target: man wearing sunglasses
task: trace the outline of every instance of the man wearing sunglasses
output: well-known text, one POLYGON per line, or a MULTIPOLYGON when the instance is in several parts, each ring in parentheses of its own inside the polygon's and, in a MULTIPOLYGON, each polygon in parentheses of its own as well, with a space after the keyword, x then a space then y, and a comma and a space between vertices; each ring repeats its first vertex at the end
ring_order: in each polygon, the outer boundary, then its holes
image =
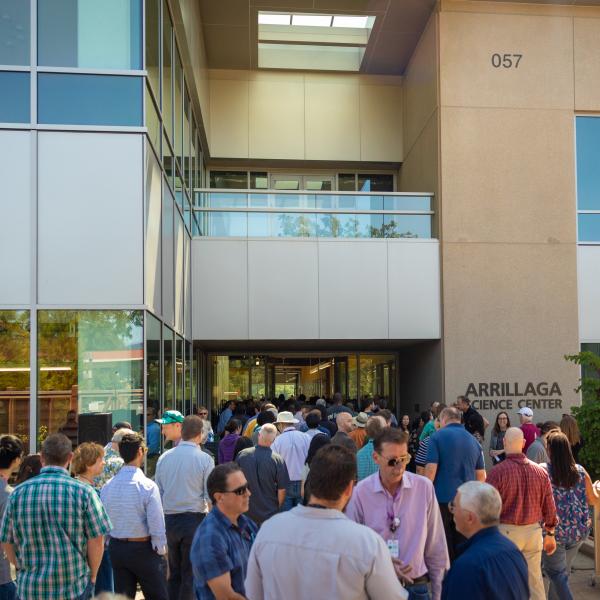
POLYGON ((397 574, 406 585, 410 600, 440 600, 444 572, 450 566, 443 524, 433 485, 427 478, 405 471, 411 457, 408 451, 409 434, 394 428, 386 428, 374 438, 373 459, 379 467, 379 471, 358 483, 346 510, 348 517, 375 530, 386 541, 396 568, 397 574), (431 582, 431 596, 428 586, 431 582))
POLYGON ((242 600, 246 597, 244 583, 251 546, 258 529, 255 523, 243 514, 249 509, 250 491, 245 477, 240 467, 236 463, 231 462, 216 466, 207 479, 208 494, 214 507, 196 530, 191 549, 190 558, 192 565, 196 600, 242 600))

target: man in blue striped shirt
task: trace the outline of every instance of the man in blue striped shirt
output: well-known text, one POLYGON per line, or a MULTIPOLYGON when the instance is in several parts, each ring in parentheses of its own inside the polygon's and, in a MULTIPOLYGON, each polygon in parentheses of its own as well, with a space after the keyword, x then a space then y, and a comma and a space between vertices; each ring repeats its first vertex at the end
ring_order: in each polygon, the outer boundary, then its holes
POLYGON ((143 462, 146 449, 143 439, 139 433, 124 434, 119 445, 119 451, 125 463, 118 473, 101 490, 101 498, 111 519, 113 527, 110 533, 109 551, 114 573, 115 591, 134 599, 136 592, 136 586, 139 581, 145 600, 169 600, 165 575, 166 566, 164 556, 167 544, 162 504, 158 487, 155 483, 144 475, 140 468, 143 462))

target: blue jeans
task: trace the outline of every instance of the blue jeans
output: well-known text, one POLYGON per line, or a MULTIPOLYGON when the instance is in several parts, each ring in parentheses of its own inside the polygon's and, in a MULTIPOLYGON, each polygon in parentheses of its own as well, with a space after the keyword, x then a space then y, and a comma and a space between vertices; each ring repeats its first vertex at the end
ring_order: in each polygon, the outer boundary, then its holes
POLYGON ((89 600, 93 597, 94 593, 94 587, 91 581, 89 581, 81 596, 79 596, 78 600, 89 600))
POLYGON ((286 489, 286 494, 284 502, 281 508, 281 512, 289 510, 300 504, 301 500, 301 481, 290 481, 286 489))
POLYGON ((15 583, 11 581, 0 585, 0 600, 17 600, 16 591, 16 587, 15 583))
POLYGON ((573 600, 573 596, 569 586, 569 577, 571 569, 571 565, 583 541, 569 543, 557 543, 556 551, 552 555, 542 554, 542 569, 547 578, 550 580, 550 585, 548 595, 549 600, 573 600))
POLYGON ((114 585, 112 565, 110 559, 108 548, 105 548, 100 566, 98 571, 94 590, 94 594, 98 595, 103 592, 114 592, 114 585))
POLYGON ((427 584, 418 584, 414 585, 407 585, 405 589, 409 592, 408 600, 431 600, 431 598, 427 584))

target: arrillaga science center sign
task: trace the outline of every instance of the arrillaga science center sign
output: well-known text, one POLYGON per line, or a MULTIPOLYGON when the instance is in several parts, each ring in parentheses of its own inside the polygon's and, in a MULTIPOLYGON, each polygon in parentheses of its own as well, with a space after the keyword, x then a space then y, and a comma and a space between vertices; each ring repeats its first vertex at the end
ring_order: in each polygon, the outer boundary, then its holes
POLYGON ((473 407, 478 410, 517 410, 522 407, 529 407, 533 409, 562 409, 562 392, 557 382, 551 383, 544 382, 536 383, 531 382, 525 383, 492 382, 490 383, 469 383, 465 393, 470 399, 473 407))

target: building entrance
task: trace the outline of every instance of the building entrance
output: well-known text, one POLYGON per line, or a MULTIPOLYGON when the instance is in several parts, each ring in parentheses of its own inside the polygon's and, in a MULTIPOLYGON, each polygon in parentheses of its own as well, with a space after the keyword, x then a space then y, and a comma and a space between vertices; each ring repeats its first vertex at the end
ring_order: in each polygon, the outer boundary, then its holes
POLYGON ((346 402, 352 402, 358 411, 362 398, 384 398, 390 409, 395 412, 397 401, 397 355, 393 353, 382 354, 374 353, 347 353, 296 354, 292 353, 253 354, 208 354, 209 386, 213 409, 218 411, 227 400, 274 400, 283 395, 286 400, 292 398, 297 399, 303 394, 307 400, 319 398, 332 399, 334 392, 340 392, 346 402))

